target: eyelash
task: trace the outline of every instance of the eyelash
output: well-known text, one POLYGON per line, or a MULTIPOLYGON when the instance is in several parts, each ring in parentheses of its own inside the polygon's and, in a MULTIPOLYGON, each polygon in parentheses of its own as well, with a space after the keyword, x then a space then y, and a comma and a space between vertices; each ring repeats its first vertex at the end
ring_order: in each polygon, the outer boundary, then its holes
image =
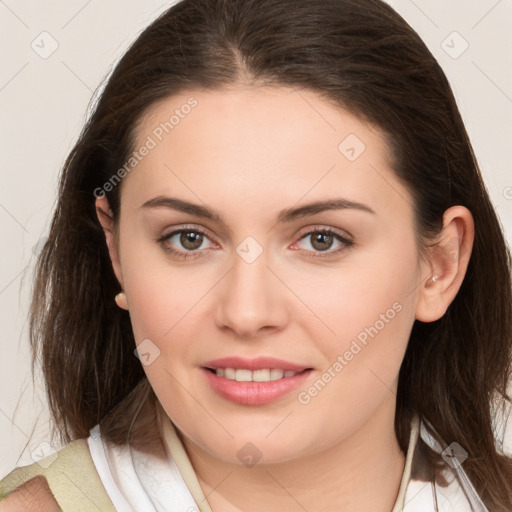
MULTIPOLYGON (((174 249, 170 247, 165 242, 177 234, 185 232, 190 232, 202 235, 209 238, 207 233, 200 228, 194 227, 185 227, 175 230, 158 238, 156 242, 160 243, 166 252, 179 259, 185 260, 191 257, 195 259, 200 258, 207 257, 204 251, 197 250, 191 251, 183 251, 174 249)), ((354 244, 354 242, 331 229, 323 228, 315 228, 300 236, 299 241, 317 233, 321 233, 333 237, 343 244, 341 247, 333 251, 316 251, 311 254, 311 251, 307 251, 306 257, 312 259, 326 258, 333 257, 351 248, 354 244)))

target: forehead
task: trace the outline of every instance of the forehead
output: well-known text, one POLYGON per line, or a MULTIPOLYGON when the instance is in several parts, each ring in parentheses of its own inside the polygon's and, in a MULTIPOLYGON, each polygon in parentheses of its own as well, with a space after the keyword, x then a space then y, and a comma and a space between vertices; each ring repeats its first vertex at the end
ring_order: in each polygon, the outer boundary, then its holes
POLYGON ((126 195, 140 204, 154 195, 177 191, 191 199, 210 198, 216 203, 235 203, 237 198, 246 200, 245 207, 252 200, 261 202, 263 193, 266 206, 297 203, 302 196, 348 195, 349 199, 370 201, 386 209, 390 200, 408 196, 407 190, 399 182, 390 165, 392 156, 382 133, 347 111, 328 102, 312 91, 291 88, 249 87, 244 88, 213 90, 192 89, 172 96, 153 105, 141 119, 136 129, 135 151, 147 147, 135 170, 126 177, 126 195))
POLYGON ((313 147, 319 152, 323 150, 338 155, 340 140, 350 134, 369 144, 385 158, 389 158, 388 148, 379 130, 342 108, 323 98, 316 92, 306 89, 301 90, 289 87, 240 87, 210 90, 192 89, 167 98, 154 104, 139 121, 135 131, 138 143, 142 143, 146 136, 152 135, 155 140, 172 146, 173 140, 182 142, 186 140, 202 145, 198 149, 212 153, 216 148, 222 152, 225 143, 238 142, 231 153, 254 149, 260 159, 279 146, 280 152, 293 151, 298 154, 305 153, 313 147), (265 142, 265 146, 256 147, 258 142, 265 142))

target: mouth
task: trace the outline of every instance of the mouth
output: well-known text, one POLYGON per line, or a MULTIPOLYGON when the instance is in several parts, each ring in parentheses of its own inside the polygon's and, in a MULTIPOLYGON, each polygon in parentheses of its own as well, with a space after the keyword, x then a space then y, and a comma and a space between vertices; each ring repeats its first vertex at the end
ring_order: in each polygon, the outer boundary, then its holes
POLYGON ((263 357, 254 359, 246 359, 235 357, 231 357, 208 362, 201 368, 211 389, 223 398, 232 402, 245 405, 263 405, 274 401, 288 394, 303 384, 307 378, 315 369, 274 358, 263 357))

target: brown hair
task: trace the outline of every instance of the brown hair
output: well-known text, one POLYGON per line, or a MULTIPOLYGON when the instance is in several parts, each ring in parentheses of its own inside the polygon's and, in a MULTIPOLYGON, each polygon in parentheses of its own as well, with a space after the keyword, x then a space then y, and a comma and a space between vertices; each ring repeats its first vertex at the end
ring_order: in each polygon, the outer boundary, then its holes
MULTIPOLYGON (((499 222, 488 195, 448 81, 437 62, 415 31, 392 9, 381 0, 185 0, 171 7, 142 33, 115 67, 62 171, 57 205, 48 239, 38 260, 30 323, 34 360, 40 356, 52 415, 62 442, 89 435, 89 429, 101 421, 104 438, 116 443, 140 442, 140 431, 132 429, 135 415, 142 408, 158 403, 134 352, 135 343, 128 313, 116 307, 113 298, 119 290, 95 208, 95 191, 110 179, 134 149, 134 131, 140 118, 155 102, 192 87, 219 88, 235 84, 303 87, 383 129, 395 157, 394 169, 413 194, 418 237, 426 244, 440 231, 444 211, 455 204, 467 207, 474 216, 476 236, 467 274, 456 297, 441 320, 430 323, 415 321, 399 377, 395 430, 402 449, 406 451, 411 418, 416 413, 430 421, 443 440, 456 441, 470 454, 463 467, 491 511, 511 510, 512 500, 512 463, 496 445, 492 415, 510 402, 507 391, 511 365, 512 300, 511 296, 510 257, 499 222)), ((106 193, 116 222, 119 217, 120 187, 106 193)), ((147 414, 143 433, 155 419, 147 414)))

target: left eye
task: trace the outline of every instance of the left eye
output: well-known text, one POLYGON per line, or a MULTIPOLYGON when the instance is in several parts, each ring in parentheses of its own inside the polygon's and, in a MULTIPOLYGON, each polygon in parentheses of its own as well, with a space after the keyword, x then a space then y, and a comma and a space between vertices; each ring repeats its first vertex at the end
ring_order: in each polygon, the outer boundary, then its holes
POLYGON ((184 230, 182 229, 163 236, 160 240, 162 242, 170 241, 170 245, 181 247, 187 251, 194 251, 201 250, 204 240, 209 240, 205 233, 197 229, 193 229, 184 230))
POLYGON ((329 252, 336 252, 339 250, 351 245, 351 242, 346 238, 341 235, 330 230, 315 230, 304 234, 306 235, 301 236, 300 241, 310 239, 309 246, 304 249, 315 252, 325 252, 332 248, 336 241, 338 242, 338 247, 329 252))

